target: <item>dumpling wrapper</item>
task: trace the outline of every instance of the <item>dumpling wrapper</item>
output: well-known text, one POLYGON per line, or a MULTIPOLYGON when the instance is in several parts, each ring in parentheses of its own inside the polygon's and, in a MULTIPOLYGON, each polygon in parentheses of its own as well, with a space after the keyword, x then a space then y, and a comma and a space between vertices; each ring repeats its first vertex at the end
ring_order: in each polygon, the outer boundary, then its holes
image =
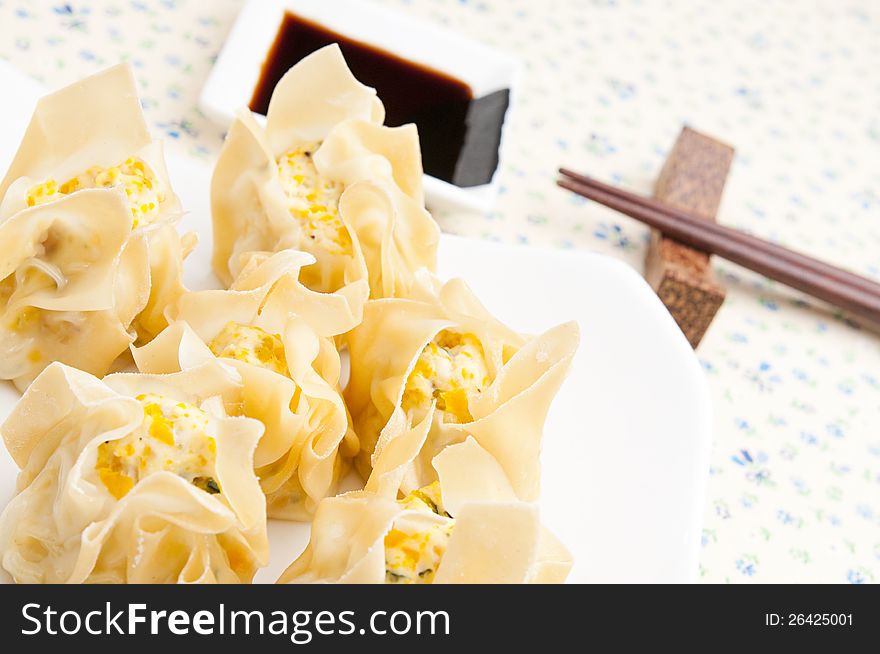
MULTIPOLYGON (((453 515, 458 516, 469 502, 509 503, 517 501, 517 495, 506 473, 500 464, 472 438, 468 437, 460 444, 447 447, 434 457, 432 464, 442 488, 443 506, 453 515)), ((411 428, 400 430, 397 437, 380 443, 374 457, 375 465, 364 490, 392 499, 403 492, 401 485, 413 460, 421 454, 433 417, 432 411, 421 422, 411 428)), ((535 583, 564 583, 572 566, 571 554, 552 532, 542 527, 538 540, 537 558, 530 572, 530 582, 535 583)), ((442 582, 444 577, 435 578, 434 583, 442 582)))
POLYGON ((520 500, 533 501, 538 497, 540 474, 539 459, 544 422, 552 400, 566 375, 579 342, 579 330, 575 323, 564 323, 536 337, 526 338, 512 331, 487 312, 460 278, 441 284, 433 278, 426 278, 411 299, 382 299, 369 302, 364 311, 364 321, 346 337, 351 357, 351 379, 344 395, 362 446, 357 465, 365 478, 376 464, 378 450, 412 425, 413 418, 402 407, 405 385, 423 349, 443 329, 476 335, 482 346, 491 383, 480 395, 467 398, 471 420, 462 423, 444 422, 440 411, 436 412, 422 451, 414 457, 402 479, 401 487, 405 494, 436 480, 431 460, 448 445, 458 443, 471 436, 501 464, 520 500))
POLYGON ((31 385, 0 429, 8 450, 19 467, 18 492, 0 516, 0 559, 4 568, 20 583, 173 583, 250 582, 256 569, 266 564, 268 556, 264 499, 252 470, 252 455, 263 429, 259 422, 245 418, 230 418, 213 411, 214 399, 239 393, 240 381, 233 368, 215 362, 175 375, 114 374, 102 380, 59 363, 52 363, 31 385), (120 500, 110 493, 96 474, 97 449, 103 443, 123 438, 142 425, 145 413, 135 394, 156 393, 201 407, 209 415, 209 428, 216 443, 215 475, 223 493, 210 494, 168 471, 158 471, 141 478, 120 500))
POLYGON ((417 131, 413 125, 394 128, 383 127, 384 109, 372 89, 361 84, 352 76, 336 44, 316 51, 292 67, 278 83, 269 106, 265 129, 245 110, 233 122, 213 173, 211 194, 214 235, 213 263, 216 274, 227 285, 242 271, 250 251, 273 252, 289 248, 307 250, 317 257, 317 262, 302 271, 302 281, 312 289, 329 293, 361 279, 369 280, 372 297, 404 296, 414 283, 414 272, 423 267, 434 270, 439 229, 423 206, 422 171, 417 131), (311 158, 321 178, 343 185, 337 213, 350 242, 350 251, 333 252, 314 248, 296 218, 292 216, 278 170, 278 157, 315 141, 321 145, 311 158))
MULTIPOLYGON (((166 306, 185 290, 181 282, 182 262, 196 244, 195 232, 180 236, 174 227, 182 214, 180 203, 171 186, 161 144, 152 140, 142 111, 131 66, 127 64, 118 64, 63 88, 40 99, 11 165, 0 185, 0 222, 28 207, 28 189, 52 178, 59 183, 82 174, 93 166, 108 167, 118 165, 133 156, 139 160, 151 171, 156 192, 163 197, 154 217, 134 231, 134 235, 145 238, 148 247, 151 279, 149 299, 134 322, 139 342, 147 342, 166 325, 163 314, 166 306)), ((86 189, 72 191, 77 195, 86 189)))
MULTIPOLYGON (((447 447, 434 461, 446 509, 454 518, 454 526, 432 583, 562 583, 571 567, 571 557, 555 537, 540 526, 537 505, 519 501, 499 464, 472 439, 447 447)), ((366 489, 327 499, 320 504, 312 526, 311 539, 306 549, 279 578, 278 583, 384 583, 386 578, 385 537, 399 521, 423 521, 426 526, 443 518, 406 508, 394 500, 386 473, 399 467, 389 463, 387 470, 370 479, 366 489)), ((398 465, 420 449, 418 430, 410 434, 408 446, 396 450, 398 465)))
POLYGON ((151 343, 132 352, 141 372, 166 373, 186 369, 216 358, 208 346, 229 322, 258 328, 281 338, 289 376, 252 362, 225 357, 220 360, 236 369, 242 378, 241 396, 235 400, 243 415, 262 421, 266 431, 256 450, 254 462, 263 489, 267 496, 270 517, 308 521, 314 512, 317 502, 335 492, 337 482, 347 469, 347 462, 358 450, 358 443, 339 391, 340 361, 333 337, 348 331, 360 321, 368 290, 364 280, 331 295, 310 291, 297 281, 299 269, 314 260, 309 254, 285 250, 266 258, 255 258, 230 289, 192 292, 183 295, 173 313, 177 320, 151 343))
POLYGON ((0 286, 0 378, 12 380, 22 390, 52 361, 60 361, 99 376, 106 374, 111 364, 133 341, 130 328, 135 318, 147 305, 150 289, 149 249, 145 235, 131 233, 131 213, 120 189, 88 189, 64 197, 54 202, 23 209, 0 223, 0 279, 4 280, 0 286), (36 274, 43 281, 35 285, 27 280, 36 274))

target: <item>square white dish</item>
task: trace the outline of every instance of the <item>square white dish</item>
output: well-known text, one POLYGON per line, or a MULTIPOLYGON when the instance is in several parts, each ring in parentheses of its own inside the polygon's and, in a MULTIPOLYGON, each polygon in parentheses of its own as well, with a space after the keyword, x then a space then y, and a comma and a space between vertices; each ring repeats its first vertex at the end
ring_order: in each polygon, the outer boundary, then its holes
POLYGON ((451 76, 468 84, 477 98, 501 89, 509 89, 510 97, 499 149, 499 165, 490 183, 470 188, 462 188, 426 174, 424 184, 427 201, 431 209, 460 208, 479 211, 489 211, 498 192, 498 174, 504 154, 505 135, 520 77, 520 66, 516 59, 504 53, 440 27, 361 0, 250 0, 241 11, 201 92, 198 106, 211 120, 225 127, 229 125, 237 112, 248 105, 259 79, 262 66, 287 10, 352 39, 368 44, 451 76))
MULTIPOLYGON (((559 535, 576 557, 571 582, 688 582, 696 576, 711 437, 710 401, 707 385, 698 361, 672 318, 642 278, 624 263, 596 254, 515 246, 444 236, 440 248, 440 271, 443 276, 464 276, 491 311, 518 330, 533 333, 565 320, 578 320, 583 338, 571 372, 549 414, 544 442, 542 511, 545 523, 559 535)), ((188 212, 180 229, 198 231, 201 242, 186 263, 186 281, 192 289, 218 286, 210 269, 211 235, 208 188, 211 169, 203 163, 168 152, 171 179, 188 212)), ((272 582, 306 545, 309 525, 270 521, 271 563, 257 574, 257 582, 272 582)), ((21 93, 0 108, 0 165, 6 167, 25 127, 40 86, 31 83, 33 94, 21 93)), ((0 508, 12 498, 17 470, 5 449, 0 446, 0 508)), ((0 381, 0 420, 5 418, 19 396, 10 383, 0 381)), ((0 61, 0 84, 19 84, 24 76, 0 61)))

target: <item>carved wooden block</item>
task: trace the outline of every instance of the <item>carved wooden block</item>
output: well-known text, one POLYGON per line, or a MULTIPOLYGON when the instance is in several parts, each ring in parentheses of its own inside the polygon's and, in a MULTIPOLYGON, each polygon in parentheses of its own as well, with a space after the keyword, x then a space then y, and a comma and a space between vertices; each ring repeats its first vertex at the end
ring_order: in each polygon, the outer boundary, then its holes
MULTIPOLYGON (((709 264, 709 255, 661 235, 656 230, 652 233, 646 261, 645 277, 668 309, 694 348, 699 344, 725 297, 725 290, 714 280, 709 264)), ((656 183, 654 194, 656 198, 675 207, 714 221, 734 153, 733 148, 685 126, 666 160, 656 183)))

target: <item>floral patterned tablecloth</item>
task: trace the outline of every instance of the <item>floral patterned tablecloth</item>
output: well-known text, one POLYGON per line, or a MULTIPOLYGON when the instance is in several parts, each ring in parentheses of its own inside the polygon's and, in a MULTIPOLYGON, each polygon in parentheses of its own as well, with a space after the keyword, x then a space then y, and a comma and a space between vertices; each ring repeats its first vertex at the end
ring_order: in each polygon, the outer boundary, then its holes
MULTIPOLYGON (((736 146, 737 154, 718 220, 875 277, 880 274, 880 2, 830 0, 665 0, 374 0, 452 28, 519 55, 527 68, 526 87, 519 96, 497 209, 486 216, 452 213, 437 216, 444 230, 472 236, 606 252, 642 269, 648 231, 633 221, 556 189, 554 169, 562 163, 640 192, 649 192, 666 153, 684 123, 736 146)), ((831 310, 734 265, 715 260, 714 270, 730 292, 698 353, 713 391, 715 411, 714 449, 700 569, 700 579, 711 582, 880 582, 880 338, 856 329, 831 310)), ((242 2, 238 0, 112 0, 104 1, 0 0, 0 56, 54 87, 123 59, 134 65, 148 117, 169 142, 195 156, 213 158, 222 142, 222 132, 195 109, 199 90, 242 2)))

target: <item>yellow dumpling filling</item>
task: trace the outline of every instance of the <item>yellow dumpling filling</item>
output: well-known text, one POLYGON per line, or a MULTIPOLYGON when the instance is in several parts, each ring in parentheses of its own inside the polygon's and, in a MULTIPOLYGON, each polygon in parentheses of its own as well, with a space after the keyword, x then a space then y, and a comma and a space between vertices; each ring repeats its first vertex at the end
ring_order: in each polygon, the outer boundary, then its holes
POLYGON ((151 223, 159 213, 159 207, 166 197, 160 190, 156 175, 143 161, 135 157, 130 157, 122 163, 108 167, 94 166, 60 184, 54 179, 49 179, 30 188, 27 195, 27 206, 34 206, 53 201, 78 190, 92 188, 108 188, 122 186, 125 190, 133 216, 133 229, 144 223, 151 223))
POLYGON ((489 373, 482 345, 474 335, 444 330, 425 346, 407 380, 402 401, 402 408, 406 411, 427 412, 432 401, 436 399, 436 410, 442 413, 443 422, 465 423, 473 420, 469 408, 469 398, 482 392, 490 383, 489 373))
POLYGON ((428 584, 432 583, 438 567, 446 550, 454 525, 454 519, 446 513, 443 507, 439 481, 415 491, 398 501, 405 510, 432 513, 442 518, 427 528, 415 528, 404 521, 397 521, 384 539, 386 569, 386 583, 403 584, 428 584))
POLYGON ((292 150, 281 156, 277 162, 280 182, 286 194, 290 214, 297 221, 304 233, 304 238, 299 248, 317 256, 322 253, 341 255, 350 254, 352 250, 352 244, 350 236, 340 217, 338 208, 340 195, 344 189, 342 184, 322 177, 315 166, 312 158, 320 143, 313 143, 292 150))
POLYGON ((178 475, 204 491, 212 494, 222 492, 215 475, 216 440, 208 434, 208 414, 191 404, 151 393, 140 395, 136 398, 143 406, 144 418, 139 428, 121 439, 102 443, 98 448, 96 471, 101 482, 116 499, 124 497, 138 481, 158 471, 168 471, 178 475))
POLYGON ((229 358, 266 368, 282 375, 288 376, 288 371, 283 343, 279 335, 270 333, 260 328, 235 322, 229 322, 219 334, 209 342, 209 347, 215 356, 229 358))

